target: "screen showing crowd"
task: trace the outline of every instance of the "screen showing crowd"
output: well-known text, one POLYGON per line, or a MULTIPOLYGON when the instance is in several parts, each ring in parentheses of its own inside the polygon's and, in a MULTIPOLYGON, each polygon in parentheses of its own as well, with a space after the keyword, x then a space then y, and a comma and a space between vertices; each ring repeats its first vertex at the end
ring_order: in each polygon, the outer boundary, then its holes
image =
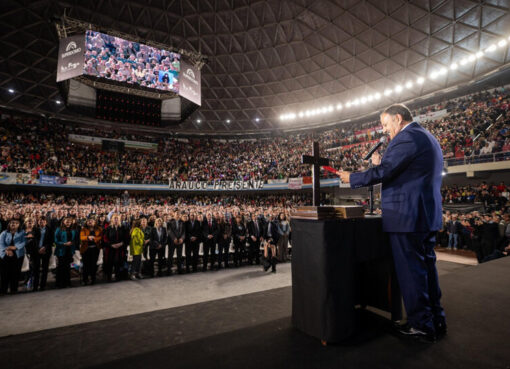
POLYGON ((180 54, 129 41, 116 37, 93 31, 86 31, 86 45, 84 69, 84 74, 126 83, 135 84, 145 87, 175 92, 179 93, 180 54))

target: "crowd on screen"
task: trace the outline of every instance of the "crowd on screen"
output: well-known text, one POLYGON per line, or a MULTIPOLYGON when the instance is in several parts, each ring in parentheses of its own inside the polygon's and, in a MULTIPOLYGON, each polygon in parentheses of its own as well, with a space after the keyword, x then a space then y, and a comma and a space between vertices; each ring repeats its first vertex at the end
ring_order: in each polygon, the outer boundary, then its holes
POLYGON ((157 49, 146 45, 128 41, 120 38, 88 30, 86 38, 86 46, 84 70, 86 74, 125 83, 136 83, 144 87, 178 91, 178 74, 180 70, 180 55, 169 51, 157 49))
MULTIPOLYGON (((310 166, 301 164, 301 155, 310 153, 313 139, 321 141, 323 156, 330 158, 334 167, 354 170, 363 168, 367 164, 361 160, 368 149, 381 135, 378 122, 364 124, 365 133, 359 135, 359 126, 344 127, 314 134, 296 134, 253 140, 238 140, 220 141, 209 139, 177 139, 169 137, 153 137, 158 144, 158 153, 129 150, 122 152, 106 152, 70 142, 67 135, 71 133, 87 133, 91 130, 57 121, 43 121, 39 119, 21 119, 5 118, 0 123, 0 132, 2 151, 1 170, 10 172, 40 174, 94 178, 102 182, 166 183, 170 180, 198 180, 202 181, 225 180, 269 180, 312 175, 310 166)), ((439 119, 422 123, 439 139, 445 159, 510 151, 508 96, 505 90, 499 89, 492 91, 479 93, 430 107, 435 110, 447 109, 450 114, 439 119)), ((92 133, 96 136, 137 138, 136 134, 113 133, 96 128, 92 133)), ((151 140, 145 133, 139 137, 141 141, 151 140)), ((325 171, 323 177, 332 176, 325 171)))

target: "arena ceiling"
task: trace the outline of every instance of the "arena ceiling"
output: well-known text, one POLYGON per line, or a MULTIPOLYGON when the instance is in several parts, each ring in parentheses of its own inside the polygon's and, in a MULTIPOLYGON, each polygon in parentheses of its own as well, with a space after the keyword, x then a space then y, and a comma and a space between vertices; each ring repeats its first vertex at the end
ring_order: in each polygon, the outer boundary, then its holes
POLYGON ((372 112, 392 102, 405 101, 477 79, 490 72, 505 69, 510 57, 507 47, 500 47, 468 64, 435 79, 372 102, 318 116, 282 121, 278 118, 283 114, 332 105, 381 92, 387 88, 428 75, 510 36, 509 0, 472 1, 468 0, 337 0, 175 0, 171 0, 23 1, 2 0, 0 7, 1 93, 2 104, 46 113, 71 114, 63 105, 55 102, 60 99, 56 81, 56 62, 58 39, 51 17, 65 14, 70 17, 124 33, 204 54, 209 60, 202 70, 202 107, 177 129, 184 132, 229 133, 284 129, 344 120, 372 112))

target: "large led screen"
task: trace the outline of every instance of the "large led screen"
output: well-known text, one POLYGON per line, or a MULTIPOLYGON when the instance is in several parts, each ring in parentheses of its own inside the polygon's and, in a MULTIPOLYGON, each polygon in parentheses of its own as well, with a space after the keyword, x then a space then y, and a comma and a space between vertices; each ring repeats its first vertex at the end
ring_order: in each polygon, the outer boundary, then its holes
POLYGON ((137 84, 141 86, 179 93, 180 54, 129 41, 116 37, 93 31, 87 31, 85 41, 86 45, 84 69, 84 74, 130 84, 137 84))

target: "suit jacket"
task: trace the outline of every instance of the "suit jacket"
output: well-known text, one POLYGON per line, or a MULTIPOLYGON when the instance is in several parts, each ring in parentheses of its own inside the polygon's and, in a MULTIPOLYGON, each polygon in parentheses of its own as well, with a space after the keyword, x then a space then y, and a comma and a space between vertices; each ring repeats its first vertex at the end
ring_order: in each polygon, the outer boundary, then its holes
POLYGON ((150 243, 150 248, 154 249, 158 248, 159 244, 165 247, 167 243, 167 231, 165 227, 161 227, 161 236, 158 236, 157 228, 156 227, 152 227, 151 234, 150 243))
POLYGON ((167 231, 168 229, 168 241, 169 245, 170 243, 174 244, 174 241, 178 239, 185 239, 186 237, 186 225, 180 220, 171 220, 168 224, 167 231))
POLYGON ((443 159, 441 148, 437 140, 417 122, 413 122, 393 138, 384 154, 380 165, 362 172, 351 174, 350 178, 351 188, 355 188, 382 183, 382 196, 383 230, 387 232, 429 232, 441 229, 442 223, 442 205, 440 189, 442 181, 443 159))
POLYGON ((195 221, 188 220, 186 223, 186 237, 191 241, 192 236, 197 238, 198 239, 193 242, 200 242, 200 241, 202 237, 202 227, 199 221, 197 220, 193 220, 195 221))
POLYGON ((263 236, 263 232, 264 230, 260 223, 259 223, 257 219, 248 222, 247 226, 247 230, 248 236, 251 239, 252 236, 256 237, 258 241, 258 239, 263 236))
POLYGON ((213 218, 211 221, 211 227, 209 227, 208 219, 204 219, 203 223, 202 224, 202 235, 204 239, 204 242, 210 241, 209 242, 214 241, 215 243, 219 230, 217 222, 213 218), (211 235, 214 237, 210 240, 209 240, 208 236, 211 235))

